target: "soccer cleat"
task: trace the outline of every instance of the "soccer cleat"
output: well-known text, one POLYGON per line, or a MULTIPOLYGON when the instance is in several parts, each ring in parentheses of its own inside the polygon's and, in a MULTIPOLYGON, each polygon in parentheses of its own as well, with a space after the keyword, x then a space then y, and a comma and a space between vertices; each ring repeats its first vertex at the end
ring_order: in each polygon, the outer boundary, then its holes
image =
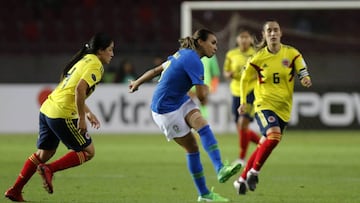
POLYGON ((15 202, 25 202, 25 201, 22 196, 21 191, 13 190, 15 189, 11 187, 11 188, 8 189, 5 193, 5 197, 15 202))
POLYGON ((53 188, 52 181, 53 174, 51 170, 49 169, 47 165, 43 164, 39 164, 37 168, 38 173, 40 174, 43 180, 43 186, 46 191, 50 194, 54 193, 53 192, 53 188))
POLYGON ((209 194, 199 196, 197 201, 200 202, 229 202, 230 200, 218 194, 213 192, 213 187, 211 191, 209 194))
POLYGON ((237 173, 241 168, 241 164, 237 163, 230 165, 226 164, 220 169, 217 175, 217 178, 220 183, 225 183, 229 178, 237 173))
POLYGON ((241 181, 237 180, 235 180, 233 184, 234 187, 239 195, 245 195, 247 190, 246 182, 241 181))
POLYGON ((259 181, 258 176, 259 175, 250 171, 247 174, 247 184, 250 191, 255 191, 256 187, 256 185, 257 185, 259 181))

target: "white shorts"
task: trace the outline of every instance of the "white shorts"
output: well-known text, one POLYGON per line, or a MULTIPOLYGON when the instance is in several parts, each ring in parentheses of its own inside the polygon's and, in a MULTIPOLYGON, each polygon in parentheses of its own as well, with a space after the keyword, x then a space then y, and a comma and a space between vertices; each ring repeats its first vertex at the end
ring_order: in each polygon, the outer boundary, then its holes
POLYGON ((185 118, 187 114, 191 111, 195 109, 198 109, 197 105, 190 99, 189 99, 178 109, 172 112, 167 113, 163 114, 159 114, 155 112, 152 112, 152 115, 153 119, 158 126, 165 135, 168 141, 178 137, 183 137, 188 134, 191 130, 191 127, 186 123, 185 118))

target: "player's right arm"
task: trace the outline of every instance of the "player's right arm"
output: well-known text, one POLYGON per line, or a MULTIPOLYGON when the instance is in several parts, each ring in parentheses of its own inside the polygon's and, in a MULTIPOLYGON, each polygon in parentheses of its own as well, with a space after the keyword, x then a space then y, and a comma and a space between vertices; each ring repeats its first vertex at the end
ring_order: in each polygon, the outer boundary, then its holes
POLYGON ((129 87, 129 92, 132 93, 138 90, 138 87, 145 82, 146 82, 161 74, 164 69, 162 65, 158 66, 145 72, 144 74, 134 81, 132 80, 128 82, 130 82, 129 87))
POLYGON ((223 72, 224 77, 229 80, 231 80, 233 77, 233 71, 231 69, 231 60, 229 56, 229 52, 226 56, 224 63, 223 72))
POLYGON ((249 89, 249 84, 250 82, 254 77, 257 73, 254 68, 251 67, 250 62, 249 62, 245 68, 245 69, 242 74, 240 81, 240 98, 241 98, 240 102, 240 106, 238 109, 239 114, 243 114, 246 113, 247 94, 249 89))

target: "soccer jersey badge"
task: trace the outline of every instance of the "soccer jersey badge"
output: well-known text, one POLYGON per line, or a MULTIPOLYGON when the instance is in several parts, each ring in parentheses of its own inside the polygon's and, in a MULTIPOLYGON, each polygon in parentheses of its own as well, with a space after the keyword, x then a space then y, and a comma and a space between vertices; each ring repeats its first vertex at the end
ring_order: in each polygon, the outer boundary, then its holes
POLYGON ((174 125, 173 128, 173 130, 177 133, 181 132, 180 131, 180 129, 178 125, 174 125))
POLYGON ((289 67, 290 65, 290 61, 287 59, 283 59, 282 61, 282 65, 286 67, 289 67))
POLYGON ((87 131, 85 134, 85 138, 89 140, 91 138, 89 133, 87 131))
POLYGON ((276 120, 274 116, 269 116, 268 119, 269 124, 270 123, 274 123, 276 120))
POLYGON ((94 82, 95 80, 96 82, 96 78, 95 74, 91 74, 91 76, 94 82))

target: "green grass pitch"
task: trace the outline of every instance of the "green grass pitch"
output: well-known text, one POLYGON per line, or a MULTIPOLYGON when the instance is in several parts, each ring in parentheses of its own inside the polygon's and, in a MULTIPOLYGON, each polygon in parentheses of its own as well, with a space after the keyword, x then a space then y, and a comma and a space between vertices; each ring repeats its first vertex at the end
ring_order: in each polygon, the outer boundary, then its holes
MULTIPOLYGON (((92 135, 96 148, 96 154, 93 160, 79 167, 55 173, 54 186, 54 194, 48 195, 42 187, 40 177, 36 173, 24 190, 24 199, 36 203, 43 202, 80 203, 149 203, 196 202, 197 194, 186 166, 184 151, 173 142, 168 143, 160 133, 156 135, 92 135)), ((215 191, 229 198, 234 202, 285 202, 317 202, 333 203, 344 202, 360 202, 360 131, 294 131, 288 130, 285 136, 265 165, 260 175, 260 182, 255 192, 250 192, 245 196, 238 196, 233 188, 232 183, 235 177, 224 184, 217 183, 215 174, 207 155, 201 151, 208 186, 215 186, 215 191)), ((24 161, 35 149, 36 135, 0 135, 0 190, 3 192, 12 185, 24 161)), ((237 137, 233 135, 217 135, 223 158, 231 161, 237 156, 237 137)), ((54 159, 65 153, 66 149, 61 145, 54 159)), ((2 196, 0 202, 10 202, 2 196)))

